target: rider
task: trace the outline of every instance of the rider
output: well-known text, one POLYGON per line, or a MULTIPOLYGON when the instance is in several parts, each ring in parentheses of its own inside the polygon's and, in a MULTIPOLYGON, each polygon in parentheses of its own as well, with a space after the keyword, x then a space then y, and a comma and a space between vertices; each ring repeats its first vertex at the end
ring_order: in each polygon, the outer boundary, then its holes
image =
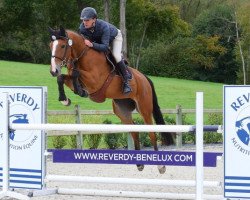
POLYGON ((112 45, 112 52, 115 59, 122 75, 123 79, 123 93, 130 93, 132 90, 128 82, 129 80, 129 75, 127 72, 127 67, 125 64, 121 54, 123 38, 122 37, 121 31, 118 29, 113 25, 103 20, 99 19, 97 19, 97 13, 95 9, 91 7, 87 7, 82 10, 80 18, 83 22, 80 25, 79 29, 80 33, 86 37, 85 41, 85 45, 86 45, 98 51, 105 52, 109 51, 108 50, 110 45, 112 45))

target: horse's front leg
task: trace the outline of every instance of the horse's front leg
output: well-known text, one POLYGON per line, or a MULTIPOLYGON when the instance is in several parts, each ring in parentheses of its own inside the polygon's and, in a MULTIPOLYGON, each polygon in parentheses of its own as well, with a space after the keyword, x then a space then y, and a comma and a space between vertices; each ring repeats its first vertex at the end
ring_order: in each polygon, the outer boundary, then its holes
POLYGON ((59 100, 62 104, 66 106, 70 106, 71 102, 71 100, 70 99, 66 97, 64 89, 64 83, 66 82, 64 81, 68 79, 68 75, 62 74, 61 75, 57 77, 57 81, 59 94, 59 100))

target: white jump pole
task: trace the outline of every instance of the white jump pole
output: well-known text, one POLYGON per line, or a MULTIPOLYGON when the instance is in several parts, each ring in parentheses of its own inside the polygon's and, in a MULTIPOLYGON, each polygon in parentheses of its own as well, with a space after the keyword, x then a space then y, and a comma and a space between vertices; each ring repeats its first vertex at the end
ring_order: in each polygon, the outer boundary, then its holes
POLYGON ((203 159, 203 92, 197 92, 196 95, 196 200, 203 200, 203 182, 204 178, 203 159))
POLYGON ((1 95, 0 93, 1 111, 3 112, 0 112, 1 117, 1 131, 3 131, 3 151, 1 154, 1 155, 3 158, 3 179, 2 183, 3 183, 2 187, 2 191, 0 193, 0 199, 7 197, 9 197, 22 200, 26 200, 30 199, 29 197, 16 192, 10 191, 9 188, 9 157, 9 129, 8 131, 9 125, 9 108, 8 97, 8 93, 2 93, 1 95))
MULTIPOLYGON (((70 182, 87 183, 91 183, 110 184, 114 184, 135 185, 144 185, 165 186, 171 186, 190 187, 195 187, 196 185, 196 181, 194 180, 174 180, 154 179, 144 179, 126 178, 122 178, 104 177, 100 177, 80 176, 75 176, 55 175, 47 175, 45 179, 45 182, 54 182, 52 181, 61 182, 70 182)), ((222 184, 218 181, 204 181, 204 187, 215 188, 220 187, 222 184)))
POLYGON ((80 131, 84 132, 81 134, 88 134, 107 133, 111 133, 132 132, 189 132, 194 130, 194 126, 190 125, 128 125, 100 124, 22 124, 15 123, 11 124, 11 128, 15 130, 35 130, 56 131, 80 131))
MULTIPOLYGON (((166 193, 150 192, 146 192, 126 191, 116 191, 106 190, 86 189, 74 189, 62 188, 58 188, 58 193, 61 194, 81 195, 94 196, 103 196, 108 197, 106 196, 121 197, 136 198, 136 196, 139 200, 140 198, 159 199, 167 199, 172 200, 176 199, 189 200, 195 199, 195 194, 191 194, 171 193, 166 193)), ((204 195, 204 199, 202 200, 221 200, 223 196, 219 195, 204 195)))

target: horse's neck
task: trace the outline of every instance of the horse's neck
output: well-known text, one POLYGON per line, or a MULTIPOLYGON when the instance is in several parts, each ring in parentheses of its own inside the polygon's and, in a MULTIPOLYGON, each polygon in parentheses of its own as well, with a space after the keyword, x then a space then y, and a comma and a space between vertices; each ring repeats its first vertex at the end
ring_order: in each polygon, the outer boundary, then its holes
POLYGON ((108 76, 109 72, 110 72, 110 68, 106 60, 104 53, 98 52, 92 49, 89 49, 86 53, 80 60, 79 58, 78 68, 80 72, 80 78, 83 83, 87 89, 89 93, 91 93, 97 91, 103 84, 108 76))

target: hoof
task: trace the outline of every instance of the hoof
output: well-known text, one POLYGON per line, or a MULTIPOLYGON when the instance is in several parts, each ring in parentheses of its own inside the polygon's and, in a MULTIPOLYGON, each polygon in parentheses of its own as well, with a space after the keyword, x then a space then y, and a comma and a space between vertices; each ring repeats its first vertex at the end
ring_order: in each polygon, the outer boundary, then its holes
POLYGON ((71 105, 71 101, 68 97, 67 100, 63 101, 59 101, 63 104, 62 105, 66 106, 70 106, 71 105))
POLYGON ((143 171, 144 167, 144 165, 137 165, 138 172, 139 171, 143 171))
POLYGON ((163 165, 159 165, 158 168, 160 174, 164 174, 166 170, 166 167, 163 165))

